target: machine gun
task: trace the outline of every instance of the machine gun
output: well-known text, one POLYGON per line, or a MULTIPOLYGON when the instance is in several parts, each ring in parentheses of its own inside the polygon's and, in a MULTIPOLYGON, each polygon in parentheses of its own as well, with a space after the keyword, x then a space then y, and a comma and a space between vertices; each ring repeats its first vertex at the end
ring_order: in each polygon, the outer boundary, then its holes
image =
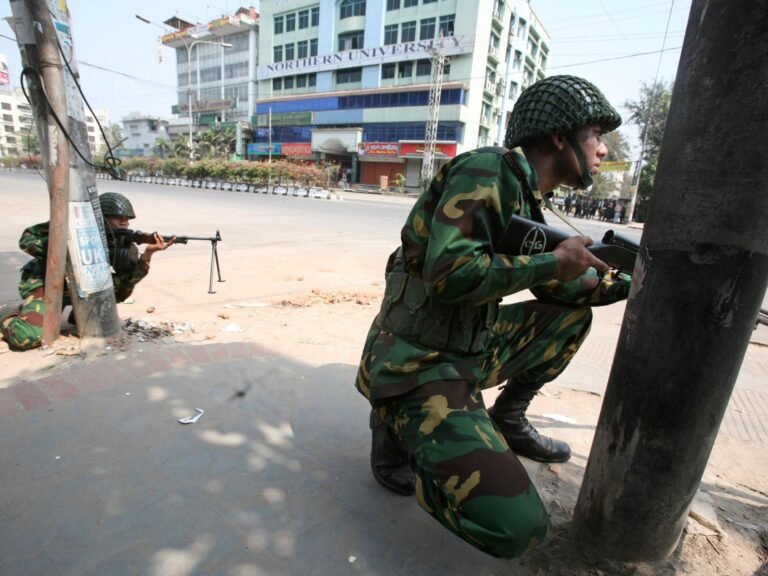
MULTIPOLYGON (((514 255, 531 255, 553 251, 558 244, 570 237, 569 234, 545 224, 522 217, 513 215, 495 250, 500 253, 514 255)), ((631 275, 640 245, 634 240, 616 233, 612 230, 607 230, 601 241, 595 242, 587 248, 591 253, 614 269, 631 275)))
MULTIPOLYGON (((133 244, 151 244, 155 242, 154 233, 147 233, 121 228, 113 228, 107 230, 108 235, 112 234, 115 239, 115 268, 117 269, 119 263, 123 262, 130 258, 130 246, 133 244)), ((226 282, 221 277, 217 246, 218 242, 223 241, 219 231, 217 230, 215 236, 209 237, 183 236, 172 236, 160 235, 165 242, 173 241, 178 244, 186 244, 190 241, 207 241, 211 242, 211 260, 209 282, 209 294, 216 293, 213 289, 213 278, 214 262, 218 276, 218 282, 226 282)))

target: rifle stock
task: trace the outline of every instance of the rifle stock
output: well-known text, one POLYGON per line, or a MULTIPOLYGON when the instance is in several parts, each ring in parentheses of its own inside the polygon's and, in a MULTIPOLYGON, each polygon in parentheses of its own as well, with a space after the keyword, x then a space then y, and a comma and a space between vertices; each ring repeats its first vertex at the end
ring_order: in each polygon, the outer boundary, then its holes
MULTIPOLYGON (((498 253, 513 255, 531 255, 549 252, 553 251, 559 243, 570 237, 567 233, 543 223, 538 222, 522 217, 513 215, 501 239, 495 249, 498 253)), ((627 237, 616 233, 612 230, 607 230, 601 241, 592 243, 587 249, 612 268, 624 273, 632 274, 639 247, 637 242, 627 237)))

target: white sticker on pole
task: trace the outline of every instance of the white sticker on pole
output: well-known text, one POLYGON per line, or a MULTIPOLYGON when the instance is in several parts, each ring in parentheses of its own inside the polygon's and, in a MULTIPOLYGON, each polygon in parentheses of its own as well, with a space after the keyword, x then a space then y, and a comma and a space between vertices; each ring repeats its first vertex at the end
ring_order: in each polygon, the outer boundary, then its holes
POLYGON ((113 287, 109 263, 99 228, 96 221, 92 205, 88 202, 70 202, 69 207, 69 229, 68 246, 79 294, 82 298, 88 294, 102 291, 113 287))

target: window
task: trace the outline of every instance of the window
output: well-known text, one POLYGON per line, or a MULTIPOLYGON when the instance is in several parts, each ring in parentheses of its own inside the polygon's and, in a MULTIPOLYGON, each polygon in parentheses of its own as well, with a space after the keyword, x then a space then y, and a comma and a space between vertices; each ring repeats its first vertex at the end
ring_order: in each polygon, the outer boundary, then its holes
POLYGON ((292 43, 284 45, 284 57, 286 61, 289 61, 294 60, 295 56, 295 44, 292 43))
POLYGON ((200 82, 213 82, 221 80, 221 68, 218 66, 214 68, 208 68, 200 70, 200 82))
POLYGON ((283 24, 284 20, 283 16, 276 16, 274 19, 274 34, 279 34, 283 33, 283 24))
POLYGON ((286 32, 290 32, 295 30, 296 26, 296 13, 290 13, 285 16, 285 28, 286 32))
POLYGON ((401 24, 401 41, 402 43, 415 41, 416 37, 416 21, 409 22, 405 22, 401 24))
POLYGON ((404 0, 403 3, 403 7, 406 8, 416 6, 418 5, 418 0, 404 0))
POLYGON ((310 52, 309 56, 317 56, 318 52, 318 39, 314 38, 316 39, 311 39, 309 42, 310 52))
POLYGON ((281 45, 279 46, 274 46, 273 49, 273 62, 277 63, 278 62, 282 62, 283 60, 283 46, 281 45))
POLYGON ((416 69, 416 76, 427 76, 431 75, 431 61, 428 59, 417 60, 416 69))
POLYGON ((422 0, 422 4, 427 4, 436 2, 438 0, 422 0))
POLYGON ((307 82, 307 78, 306 75, 300 75, 296 77, 296 87, 298 88, 302 88, 306 87, 307 82))
POLYGON ((15 131, 15 129, 13 125, 7 125, 6 123, 5 127, 5 131, 9 133, 14 133, 15 131))
POLYGON ((297 50, 298 54, 297 55, 299 59, 308 57, 308 41, 304 40, 297 43, 297 50))
POLYGON ((284 78, 284 89, 293 89, 294 85, 294 77, 290 76, 284 78))
POLYGON ((16 137, 8 136, 6 136, 6 140, 8 144, 15 144, 16 142, 16 137))
POLYGON ((515 50, 513 64, 513 69, 516 70, 520 70, 522 66, 522 52, 517 50, 515 50))
POLYGON ((312 87, 316 86, 316 73, 312 73, 307 75, 308 83, 309 86, 312 87))
POLYGON ((510 82, 509 94, 509 98, 510 100, 514 100, 517 96, 518 92, 518 84, 515 82, 510 82))
POLYGON ((409 78, 412 76, 413 66, 413 61, 398 62, 398 78, 409 78))
POLYGON ((273 81, 273 90, 276 91, 282 90, 282 78, 274 78, 273 81))
POLYGON ((423 40, 427 39, 431 39, 435 37, 435 26, 436 22, 435 18, 428 18, 426 19, 422 19, 420 25, 420 39, 423 40))
POLYGON ((517 34, 518 38, 523 38, 525 37, 526 27, 526 21, 522 19, 519 19, 519 24, 517 34))
POLYGON ((3 114, 3 120, 12 122, 13 120, 13 116, 9 114, 3 114))
POLYGON ((384 45, 390 45, 397 44, 398 32, 398 25, 396 24, 385 26, 384 31, 384 45))
POLYGON ((439 31, 439 35, 445 37, 454 35, 455 14, 440 16, 439 31))
POLYGON ((340 19, 343 19, 355 16, 364 16, 366 13, 366 0, 343 0, 340 9, 340 19))
POLYGON ((339 47, 339 51, 351 50, 363 48, 364 44, 364 31, 355 31, 342 34, 339 35, 338 39, 339 47))
POLYGON ((2 105, 2 109, 5 110, 11 110, 12 108, 10 103, 3 102, 2 105))
POLYGON ((400 7, 400 0, 387 0, 387 11, 398 10, 400 7))
POLYGON ((362 77, 362 68, 355 68, 351 69, 344 69, 336 71, 337 79, 337 83, 340 84, 358 82, 360 82, 362 77))
POLYGON ((391 79, 395 78, 396 67, 396 63, 391 63, 382 65, 381 74, 382 79, 391 79))
POLYGON ((311 26, 315 27, 319 25, 319 7, 314 7, 311 11, 311 26))
POLYGON ((299 29, 305 29, 309 27, 309 10, 303 10, 298 12, 298 21, 299 29))

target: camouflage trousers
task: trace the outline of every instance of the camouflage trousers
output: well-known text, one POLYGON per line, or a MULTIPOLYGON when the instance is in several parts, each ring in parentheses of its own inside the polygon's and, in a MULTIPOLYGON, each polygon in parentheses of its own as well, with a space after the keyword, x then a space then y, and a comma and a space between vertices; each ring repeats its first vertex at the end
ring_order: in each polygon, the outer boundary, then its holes
POLYGON ((561 373, 585 339, 591 324, 591 308, 569 307, 532 301, 502 306, 495 331, 491 369, 484 381, 432 381, 401 396, 385 399, 374 407, 385 422, 392 426, 410 456, 416 479, 416 494, 419 505, 446 528, 477 548, 496 557, 516 557, 546 538, 550 524, 549 515, 525 470, 491 420, 483 402, 481 391, 510 379, 529 390, 538 388, 561 373))
POLYGON ((22 280, 19 286, 19 291, 24 301, 20 308, 8 314, 0 320, 0 331, 11 349, 23 351, 41 346, 42 336, 43 315, 45 310, 44 299, 44 278, 30 277, 22 280))

